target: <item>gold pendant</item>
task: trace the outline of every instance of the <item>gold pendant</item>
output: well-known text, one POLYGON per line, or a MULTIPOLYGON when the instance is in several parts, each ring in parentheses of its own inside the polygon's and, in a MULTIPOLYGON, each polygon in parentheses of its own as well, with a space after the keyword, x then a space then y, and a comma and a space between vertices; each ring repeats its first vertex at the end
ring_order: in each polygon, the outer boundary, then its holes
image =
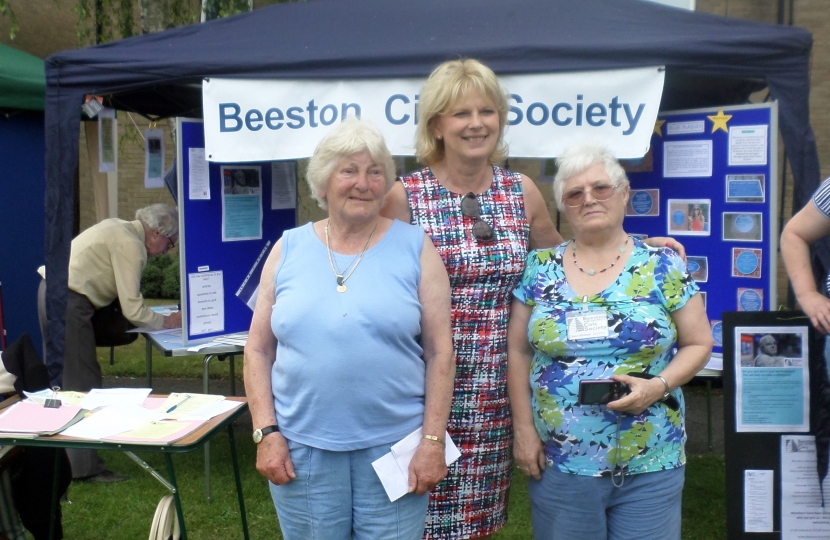
POLYGON ((336 289, 338 293, 342 293, 346 292, 347 288, 344 284, 339 284, 336 289))

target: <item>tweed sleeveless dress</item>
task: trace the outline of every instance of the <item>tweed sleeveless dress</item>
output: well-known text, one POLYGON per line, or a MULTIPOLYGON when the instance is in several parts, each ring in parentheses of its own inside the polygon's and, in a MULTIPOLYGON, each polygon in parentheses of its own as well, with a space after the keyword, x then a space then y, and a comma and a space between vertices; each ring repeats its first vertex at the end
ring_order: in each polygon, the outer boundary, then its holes
POLYGON ((512 291, 520 280, 525 266, 529 235, 529 224, 525 213, 521 176, 495 166, 490 190, 478 196, 481 218, 491 225, 495 234, 495 241, 483 243, 473 238, 472 229, 476 219, 462 215, 460 204, 464 194, 453 193, 444 188, 427 168, 402 178, 408 197, 412 223, 423 227, 432 239, 448 271, 452 294, 452 322, 456 367, 455 385, 448 427, 449 433, 461 451, 461 458, 450 466, 448 477, 431 492, 425 535, 426 539, 454 539, 473 538, 495 532, 505 524, 512 467, 512 423, 506 385, 506 338, 512 291))

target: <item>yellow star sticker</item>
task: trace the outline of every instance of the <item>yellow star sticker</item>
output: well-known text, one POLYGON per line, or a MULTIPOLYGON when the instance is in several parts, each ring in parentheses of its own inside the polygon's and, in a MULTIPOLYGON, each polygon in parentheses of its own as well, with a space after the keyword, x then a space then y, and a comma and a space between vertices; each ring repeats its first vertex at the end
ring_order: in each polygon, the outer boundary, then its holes
POLYGON ((653 133, 661 137, 662 137, 662 127, 664 123, 665 125, 666 120, 665 120, 660 119, 656 120, 655 125, 653 129, 653 133))
POLYGON ((719 109, 717 115, 713 116, 707 116, 708 119, 713 122, 712 133, 714 133, 720 129, 728 133, 727 123, 732 117, 732 115, 725 115, 722 109, 719 109))

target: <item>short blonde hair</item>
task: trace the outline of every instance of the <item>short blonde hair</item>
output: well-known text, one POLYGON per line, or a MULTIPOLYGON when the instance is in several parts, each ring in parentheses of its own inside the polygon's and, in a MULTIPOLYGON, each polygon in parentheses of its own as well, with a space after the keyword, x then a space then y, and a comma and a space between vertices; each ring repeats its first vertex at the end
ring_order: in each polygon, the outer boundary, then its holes
POLYGON ((449 61, 441 64, 434 70, 420 91, 418 106, 418 125, 416 131, 416 155, 423 164, 431 165, 444 158, 444 142, 436 138, 431 129, 436 118, 445 112, 466 94, 472 90, 477 90, 484 96, 492 100, 498 112, 500 132, 497 144, 489 159, 492 164, 501 161, 507 157, 508 150, 504 140, 504 131, 507 123, 508 101, 506 93, 492 70, 477 60, 471 59, 449 61))
POLYGON ((604 165, 605 170, 613 184, 619 184, 619 188, 623 188, 629 185, 629 181, 623 168, 615 157, 606 146, 596 142, 585 142, 569 147, 556 159, 557 171, 553 184, 553 193, 557 207, 560 212, 564 211, 565 206, 562 200, 564 185, 567 180, 582 173, 592 166, 598 164, 604 165))
POLYGON ((325 199, 320 196, 320 191, 324 189, 341 158, 350 156, 357 153, 368 151, 374 161, 383 168, 386 181, 386 192, 390 190, 395 180, 395 165, 391 154, 387 147, 383 136, 377 127, 368 121, 353 117, 348 117, 340 124, 330 131, 318 144, 309 162, 306 177, 312 196, 323 210, 327 210, 328 205, 325 199))

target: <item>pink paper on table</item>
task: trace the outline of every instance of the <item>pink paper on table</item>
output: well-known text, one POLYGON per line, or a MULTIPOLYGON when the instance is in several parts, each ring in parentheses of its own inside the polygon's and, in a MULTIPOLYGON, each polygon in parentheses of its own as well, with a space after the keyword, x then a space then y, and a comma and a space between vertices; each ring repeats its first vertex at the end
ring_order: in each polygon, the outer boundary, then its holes
POLYGON ((58 408, 46 408, 41 404, 26 402, 20 402, 11 406, 8 411, 0 415, 0 432, 39 433, 51 433, 59 431, 74 418, 82 409, 77 406, 62 406, 58 408))
POLYGON ((148 438, 130 437, 123 433, 104 438, 103 440, 110 441, 116 441, 128 443, 147 444, 168 444, 177 441, 202 426, 206 422, 200 421, 186 422, 186 426, 179 430, 166 436, 158 438, 148 438))
POLYGON ((167 398, 161 397, 147 397, 142 404, 142 408, 143 407, 150 410, 155 410, 162 406, 165 402, 167 398))

